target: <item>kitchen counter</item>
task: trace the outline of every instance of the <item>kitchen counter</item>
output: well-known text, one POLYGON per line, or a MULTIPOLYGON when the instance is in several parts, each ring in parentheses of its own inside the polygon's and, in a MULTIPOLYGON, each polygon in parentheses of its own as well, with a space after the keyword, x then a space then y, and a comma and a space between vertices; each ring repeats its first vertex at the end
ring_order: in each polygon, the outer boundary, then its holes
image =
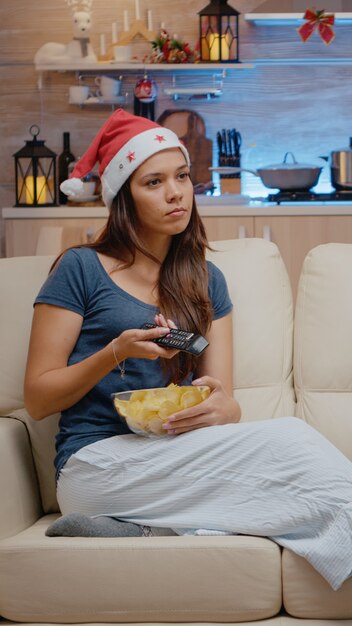
MULTIPOLYGON (((247 202, 235 201, 231 203, 231 197, 221 196, 214 197, 206 196, 198 196, 197 201, 199 212, 202 217, 240 217, 251 216, 255 217, 266 216, 277 216, 352 215, 352 201, 347 202, 330 202, 292 203, 280 204, 251 200, 247 202)), ((2 209, 2 219, 32 219, 105 218, 109 214, 106 206, 70 206, 64 205, 56 207, 14 207, 2 209)))

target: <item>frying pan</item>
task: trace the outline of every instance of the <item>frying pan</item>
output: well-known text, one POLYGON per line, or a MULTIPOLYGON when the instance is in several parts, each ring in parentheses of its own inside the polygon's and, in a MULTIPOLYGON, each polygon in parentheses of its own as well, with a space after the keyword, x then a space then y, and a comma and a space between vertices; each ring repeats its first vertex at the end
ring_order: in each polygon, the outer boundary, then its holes
POLYGON ((209 168, 213 171, 216 171, 222 174, 226 174, 237 173, 243 171, 247 171, 260 178, 265 186, 269 188, 273 188, 281 190, 308 190, 317 184, 322 168, 315 165, 305 164, 297 162, 292 152, 286 152, 282 163, 261 167, 255 170, 237 167, 233 167, 209 168), (290 155, 292 163, 286 162, 290 155))

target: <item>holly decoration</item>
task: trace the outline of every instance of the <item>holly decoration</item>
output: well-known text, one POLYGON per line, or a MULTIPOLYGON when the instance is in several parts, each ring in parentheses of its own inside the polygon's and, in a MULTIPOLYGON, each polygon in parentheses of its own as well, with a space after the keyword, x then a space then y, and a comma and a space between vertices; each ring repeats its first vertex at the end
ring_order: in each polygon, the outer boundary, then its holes
POLYGON ((191 48, 189 44, 181 41, 175 36, 171 37, 165 29, 161 29, 155 40, 151 41, 152 51, 150 55, 146 57, 145 61, 151 63, 196 63, 200 61, 199 51, 191 48))
POLYGON ((323 10, 307 9, 304 14, 303 19, 308 21, 297 29, 297 30, 303 42, 306 42, 311 36, 316 29, 324 43, 328 45, 332 42, 335 37, 335 34, 332 28, 335 20, 334 14, 328 14, 323 10))

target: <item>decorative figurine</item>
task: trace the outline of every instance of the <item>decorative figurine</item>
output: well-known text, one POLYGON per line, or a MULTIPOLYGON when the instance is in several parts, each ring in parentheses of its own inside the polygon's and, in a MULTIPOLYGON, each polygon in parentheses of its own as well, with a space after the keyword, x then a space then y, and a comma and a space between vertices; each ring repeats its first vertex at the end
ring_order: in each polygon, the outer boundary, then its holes
POLYGON ((96 62, 97 58, 90 43, 89 34, 92 27, 92 20, 91 9, 93 0, 66 0, 66 4, 72 9, 73 39, 67 44, 49 42, 43 45, 36 53, 34 59, 36 65, 41 64, 54 64, 75 62, 79 61, 83 62, 96 62))

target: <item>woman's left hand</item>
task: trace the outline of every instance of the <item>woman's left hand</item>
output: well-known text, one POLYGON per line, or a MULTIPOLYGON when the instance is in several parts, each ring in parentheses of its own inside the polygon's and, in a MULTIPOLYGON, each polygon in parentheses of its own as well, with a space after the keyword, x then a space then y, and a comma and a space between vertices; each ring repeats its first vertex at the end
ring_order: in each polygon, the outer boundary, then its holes
POLYGON ((202 376, 201 378, 194 380, 192 384, 196 386, 205 385, 209 386, 211 390, 209 397, 199 404, 190 408, 180 411, 169 417, 167 421, 163 426, 170 435, 176 435, 193 430, 215 425, 219 425, 239 422, 241 415, 240 407, 237 401, 226 393, 220 381, 208 376, 202 376))

